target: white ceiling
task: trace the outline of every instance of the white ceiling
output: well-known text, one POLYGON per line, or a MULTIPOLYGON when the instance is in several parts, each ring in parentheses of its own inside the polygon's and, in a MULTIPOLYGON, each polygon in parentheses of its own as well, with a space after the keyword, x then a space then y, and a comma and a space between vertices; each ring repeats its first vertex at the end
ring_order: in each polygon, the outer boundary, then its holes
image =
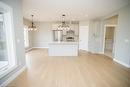
POLYGON ((74 20, 78 21, 92 19, 101 17, 109 14, 115 11, 128 4, 129 2, 129 0, 23 0, 23 10, 24 18, 29 19, 30 21, 31 17, 30 14, 34 14, 34 20, 37 21, 57 21, 61 20, 61 16, 62 14, 66 14, 66 19, 75 21, 74 20))

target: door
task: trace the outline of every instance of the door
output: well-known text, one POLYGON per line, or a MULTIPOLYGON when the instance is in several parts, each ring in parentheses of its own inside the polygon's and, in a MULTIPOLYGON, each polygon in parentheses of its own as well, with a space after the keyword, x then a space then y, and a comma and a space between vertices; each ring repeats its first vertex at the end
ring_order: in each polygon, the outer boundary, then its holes
POLYGON ((88 33, 89 31, 88 26, 80 26, 79 31, 79 49, 88 51, 88 33))
POLYGON ((105 26, 104 35, 104 53, 105 55, 110 57, 113 58, 114 56, 114 49, 115 35, 115 28, 117 27, 113 26, 105 26))

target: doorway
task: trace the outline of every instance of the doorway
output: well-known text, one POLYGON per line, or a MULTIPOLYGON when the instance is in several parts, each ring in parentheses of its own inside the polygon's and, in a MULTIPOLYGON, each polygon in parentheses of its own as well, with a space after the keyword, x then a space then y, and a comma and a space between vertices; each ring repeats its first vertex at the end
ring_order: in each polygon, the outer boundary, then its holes
POLYGON ((111 58, 115 57, 114 56, 114 45, 115 39, 114 41, 115 33, 116 25, 107 25, 105 26, 104 35, 104 53, 105 55, 110 57, 111 58))
POLYGON ((89 30, 88 26, 80 26, 79 31, 79 49, 82 50, 88 51, 88 34, 89 30))

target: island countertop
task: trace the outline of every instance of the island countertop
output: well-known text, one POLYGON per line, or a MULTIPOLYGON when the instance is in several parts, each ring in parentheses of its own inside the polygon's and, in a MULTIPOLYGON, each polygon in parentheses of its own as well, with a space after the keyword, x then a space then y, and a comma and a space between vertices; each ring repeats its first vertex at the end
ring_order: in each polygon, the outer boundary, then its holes
POLYGON ((49 43, 49 56, 78 56, 78 42, 51 42, 53 43, 49 43))
POLYGON ((53 42, 49 43, 49 45, 78 45, 80 43, 76 42, 53 42))

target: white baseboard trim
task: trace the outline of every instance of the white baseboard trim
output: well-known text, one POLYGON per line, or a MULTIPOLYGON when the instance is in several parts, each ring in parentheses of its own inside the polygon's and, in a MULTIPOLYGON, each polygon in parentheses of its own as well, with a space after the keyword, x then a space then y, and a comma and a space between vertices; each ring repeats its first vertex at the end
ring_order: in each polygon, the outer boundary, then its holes
POLYGON ((25 52, 32 51, 30 50, 37 49, 48 49, 50 47, 32 47, 28 49, 27 48, 25 52))
POLYGON ((93 54, 105 54, 102 52, 97 52, 87 51, 93 54))
POLYGON ((26 49, 26 53, 27 52, 33 49, 32 47, 28 49, 26 49))
POLYGON ((18 76, 26 69, 26 66, 24 66, 24 67, 15 73, 11 76, 4 82, 0 85, 0 87, 5 87, 18 76))
POLYGON ((96 53, 89 50, 86 52, 92 53, 90 54, 94 54, 96 53))
POLYGON ((98 52, 98 54, 104 54, 104 52, 98 52))
POLYGON ((127 64, 114 58, 113 61, 114 61, 128 68, 130 68, 130 65, 127 64))

